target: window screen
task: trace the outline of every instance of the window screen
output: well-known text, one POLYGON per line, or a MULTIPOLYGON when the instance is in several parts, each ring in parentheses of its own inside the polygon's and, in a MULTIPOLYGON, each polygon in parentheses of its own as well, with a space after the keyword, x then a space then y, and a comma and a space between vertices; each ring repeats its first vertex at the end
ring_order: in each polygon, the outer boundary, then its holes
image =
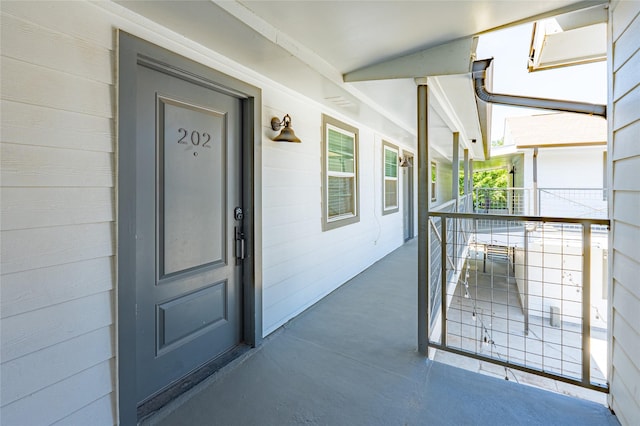
POLYGON ((383 214, 393 213, 398 211, 398 163, 399 155, 398 148, 385 142, 383 144, 384 168, 384 183, 383 206, 383 214))
POLYGON ((358 202, 357 129, 340 122, 327 116, 323 116, 323 139, 324 155, 323 216, 323 226, 326 230, 358 221, 358 202))

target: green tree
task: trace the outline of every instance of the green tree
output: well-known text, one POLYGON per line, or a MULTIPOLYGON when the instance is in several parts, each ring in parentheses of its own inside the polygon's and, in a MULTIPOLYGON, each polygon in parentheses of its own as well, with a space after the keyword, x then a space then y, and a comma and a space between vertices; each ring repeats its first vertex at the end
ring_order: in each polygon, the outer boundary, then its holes
MULTIPOLYGON (((480 188, 508 188, 509 174, 506 168, 497 169, 474 172, 473 176, 473 190, 474 203, 475 201, 476 193, 475 189, 480 188)), ((506 191, 488 191, 487 193, 490 197, 492 202, 506 202, 506 191)), ((459 178, 459 183, 460 193, 462 196, 463 188, 464 176, 462 173, 459 178)))

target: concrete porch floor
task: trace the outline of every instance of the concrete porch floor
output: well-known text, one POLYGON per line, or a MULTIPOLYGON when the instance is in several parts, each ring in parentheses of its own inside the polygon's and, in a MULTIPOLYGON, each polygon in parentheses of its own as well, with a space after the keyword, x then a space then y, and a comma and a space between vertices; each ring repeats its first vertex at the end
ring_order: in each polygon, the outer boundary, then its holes
POLYGON ((249 352, 168 405, 142 424, 157 425, 412 425, 618 425, 617 419, 603 405, 472 372, 427 359, 417 352, 417 242, 413 240, 384 258, 268 337, 260 347, 249 352))

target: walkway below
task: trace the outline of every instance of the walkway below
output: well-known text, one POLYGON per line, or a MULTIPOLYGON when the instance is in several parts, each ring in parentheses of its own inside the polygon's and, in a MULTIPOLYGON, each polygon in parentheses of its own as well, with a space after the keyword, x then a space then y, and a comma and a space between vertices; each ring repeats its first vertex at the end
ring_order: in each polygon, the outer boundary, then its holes
POLYGON ((602 405, 468 371, 427 359, 416 352, 417 319, 417 244, 415 239, 384 258, 267 338, 262 345, 167 406, 144 424, 169 426, 240 425, 472 425, 618 425, 617 419, 602 405))

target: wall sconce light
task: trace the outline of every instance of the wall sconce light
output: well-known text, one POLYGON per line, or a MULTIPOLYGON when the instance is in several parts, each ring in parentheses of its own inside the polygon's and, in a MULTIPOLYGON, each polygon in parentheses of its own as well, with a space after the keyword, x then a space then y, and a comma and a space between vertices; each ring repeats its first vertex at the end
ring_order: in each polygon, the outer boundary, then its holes
POLYGON ((284 127, 278 136, 272 139, 273 141, 286 142, 293 142, 300 143, 301 141, 295 134, 291 127, 291 118, 287 113, 282 120, 281 122, 277 117, 273 117, 271 121, 271 126, 274 131, 278 130, 282 127, 284 127))
POLYGON ((402 168, 406 168, 411 167, 411 162, 409 161, 409 157, 405 156, 406 157, 400 157, 399 160, 400 160, 399 165, 402 168))

